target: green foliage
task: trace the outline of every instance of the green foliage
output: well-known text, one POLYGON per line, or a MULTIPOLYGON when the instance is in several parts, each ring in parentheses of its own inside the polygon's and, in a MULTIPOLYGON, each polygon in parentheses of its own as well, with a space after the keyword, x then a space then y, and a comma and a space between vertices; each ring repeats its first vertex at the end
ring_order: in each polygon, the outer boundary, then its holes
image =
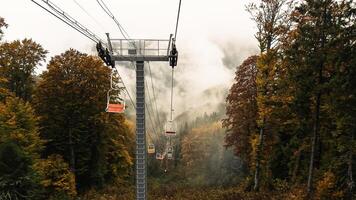
MULTIPOLYGON (((153 199, 160 197, 164 197, 164 191, 160 191, 163 186, 169 191, 169 187, 175 188, 196 187, 219 187, 223 186, 226 187, 234 185, 240 182, 244 177, 242 164, 240 159, 234 156, 233 151, 224 147, 224 140, 225 132, 220 121, 223 115, 216 113, 206 114, 196 117, 195 120, 184 123, 177 129, 178 133, 171 141, 174 146, 174 160, 156 160, 154 156, 149 156, 148 162, 149 172, 149 178, 148 187, 153 199), (158 196, 157 192, 161 193, 158 196)), ((167 142, 166 138, 162 138, 163 142, 167 142)), ((159 147, 156 147, 159 153, 159 147)), ((175 198, 179 199, 179 195, 175 198)))
MULTIPOLYGON (((281 7, 285 18, 273 18, 279 14, 270 11, 278 11, 278 4, 285 1, 266 1, 262 0, 259 6, 251 4, 248 8, 257 24, 258 31, 256 37, 260 45, 261 53, 256 63, 257 72, 256 77, 251 84, 257 91, 255 96, 250 95, 243 98, 239 98, 246 90, 242 80, 249 80, 245 73, 241 73, 243 69, 238 69, 235 80, 227 100, 227 118, 223 123, 228 129, 226 138, 228 146, 232 146, 237 149, 236 154, 243 158, 247 156, 246 151, 252 152, 252 158, 261 165, 261 182, 265 189, 281 191, 286 194, 295 195, 297 200, 304 198, 306 193, 312 194, 311 189, 315 188, 315 198, 322 199, 351 199, 355 192, 354 187, 355 162, 354 155, 356 147, 354 137, 356 128, 355 91, 356 78, 355 69, 355 38, 354 34, 356 11, 353 2, 348 0, 338 1, 301 1, 288 8, 281 7), (256 107, 250 107, 245 112, 243 105, 248 105, 252 100, 256 102, 258 114, 253 120, 263 131, 262 137, 251 136, 249 141, 241 136, 248 136, 247 128, 237 129, 239 127, 245 127, 249 118, 241 113, 255 113, 256 107), (308 192, 305 188, 309 179, 308 192)), ((247 159, 242 159, 246 163, 258 166, 247 159)), ((253 168, 249 168, 248 174, 256 173, 253 168)), ((246 181, 252 181, 249 176, 246 181)))
POLYGON ((0 44, 0 78, 4 78, 8 80, 4 85, 9 91, 14 93, 16 96, 21 98, 28 102, 31 98, 34 87, 35 82, 34 77, 35 70, 38 65, 41 65, 41 62, 44 61, 47 51, 43 49, 41 45, 35 42, 30 39, 25 39, 21 41, 17 40, 12 42, 7 42, 0 44))
POLYGON ((58 56, 53 57, 48 66, 48 70, 43 73, 37 87, 34 99, 36 110, 41 118, 42 136, 49 141, 45 150, 45 155, 58 154, 63 156, 64 160, 68 163, 70 168, 75 174, 77 185, 79 189, 85 189, 94 186, 101 187, 105 183, 118 181, 125 178, 128 174, 133 163, 132 156, 129 152, 133 152, 131 149, 133 142, 133 135, 132 131, 127 124, 123 116, 119 115, 104 113, 106 102, 106 93, 109 88, 110 69, 104 66, 101 61, 96 57, 83 54, 75 50, 69 50, 58 56))
MULTIPOLYGON (((270 115, 272 111, 275 96, 274 94, 276 83, 280 77, 278 65, 278 53, 280 46, 280 42, 289 30, 289 15, 293 7, 292 1, 284 0, 261 0, 258 4, 250 3, 247 7, 247 11, 251 14, 252 18, 256 24, 258 30, 255 36, 259 44, 260 54, 256 64, 255 87, 256 92, 255 96, 257 115, 256 123, 258 128, 258 134, 253 135, 251 142, 253 151, 251 156, 253 161, 251 167, 254 167, 254 190, 259 191, 261 183, 270 184, 262 180, 270 179, 271 171, 267 164, 271 158, 271 147, 275 140, 273 126, 274 120, 270 115)), ((252 108, 251 111, 255 112, 252 108)))
POLYGON ((188 181, 194 185, 202 185, 216 183, 216 179, 215 181, 214 178, 219 178, 221 174, 213 174, 213 171, 217 173, 222 172, 216 169, 221 168, 221 161, 219 164, 219 157, 223 154, 222 149, 220 145, 222 144, 222 133, 221 124, 216 123, 209 126, 205 126, 197 128, 192 129, 190 133, 183 138, 182 144, 182 148, 181 152, 182 158, 182 163, 184 166, 185 175, 188 181))
MULTIPOLYGON (((343 90, 341 86, 349 83, 339 76, 334 76, 340 73, 340 68, 347 68, 347 72, 343 74, 346 78, 349 73, 353 71, 352 59, 343 57, 351 46, 349 38, 350 31, 349 26, 355 26, 349 23, 352 18, 355 18, 355 13, 351 14, 352 12, 350 1, 342 1, 338 2, 330 1, 326 1, 314 2, 308 1, 302 3, 296 10, 293 16, 293 20, 295 23, 295 28, 289 38, 290 43, 286 45, 287 70, 290 87, 295 88, 293 92, 294 100, 292 109, 297 115, 298 123, 295 130, 300 130, 298 140, 298 146, 305 146, 308 141, 308 132, 314 131, 315 142, 310 145, 304 155, 308 155, 310 149, 310 153, 315 155, 310 164, 311 170, 319 169, 314 177, 322 174, 331 169, 339 172, 346 171, 348 159, 339 160, 340 157, 349 157, 351 144, 345 141, 345 137, 352 140, 353 131, 349 129, 349 134, 342 134, 343 137, 336 137, 331 132, 338 132, 337 124, 343 120, 340 114, 337 118, 334 114, 339 113, 343 109, 330 109, 337 104, 335 100, 349 95, 353 96, 354 91, 350 90, 339 93, 343 90), (344 151, 336 153, 335 149, 339 149, 343 146, 345 147, 344 151), (334 89, 333 81, 339 82, 339 86, 334 89), (334 164, 333 167, 329 166, 332 160, 334 164)), ((339 182, 339 187, 343 187, 339 181, 343 180, 347 173, 341 174, 335 182, 339 182)), ((314 178, 313 174, 309 173, 309 179, 314 178)), ((355 119, 352 115, 349 115, 351 120, 349 123, 355 119)), ((345 106, 348 103, 342 102, 345 106)))
POLYGON ((324 173, 323 177, 317 182, 316 191, 316 195, 315 195, 317 200, 329 199, 332 200, 340 199, 344 196, 343 191, 338 190, 336 182, 336 178, 334 174, 333 173, 329 171, 329 172, 324 173))
POLYGON ((60 155, 51 155, 46 159, 42 159, 36 163, 35 168, 38 174, 41 178, 40 184, 41 184, 43 188, 48 199, 70 199, 76 196, 77 192, 76 193, 75 179, 74 174, 69 170, 69 166, 63 159, 60 155))
POLYGON ((133 158, 134 134, 134 130, 131 126, 129 121, 125 120, 124 116, 118 116, 113 119, 110 118, 114 116, 111 116, 104 113, 102 117, 103 121, 102 122, 105 126, 102 137, 103 137, 100 150, 105 158, 102 162, 102 165, 105 165, 104 177, 106 182, 117 183, 121 183, 127 180, 132 176, 131 172, 131 168, 134 164, 133 158))
POLYGON ((31 159, 21 150, 19 146, 11 142, 0 143, 0 199, 9 200, 15 199, 19 200, 32 199, 36 199, 34 193, 37 186, 35 177, 31 168, 31 159))
POLYGON ((4 78, 0 78, 0 102, 4 102, 7 97, 13 96, 9 90, 3 87, 4 85, 7 81, 8 80, 4 78))
POLYGON ((153 191, 150 195, 151 199, 164 200, 207 200, 205 199, 214 200, 257 200, 255 199, 262 200, 278 200, 288 198, 284 194, 278 193, 267 192, 261 193, 248 192, 244 191, 239 187, 226 187, 228 188, 220 187, 183 187, 175 185, 165 185, 153 191))
POLYGON ((38 183, 39 179, 32 167, 33 163, 36 163, 44 146, 44 140, 40 139, 37 123, 37 118, 34 114, 33 110, 29 104, 18 98, 14 97, 7 93, 4 97, 3 102, 0 102, 0 144, 1 148, 0 153, 0 181, 0 192, 1 190, 0 199, 41 199, 41 188, 38 183))
MULTIPOLYGON (((220 123, 222 116, 216 113, 199 117, 183 126, 178 137, 173 139, 175 156, 173 161, 158 161, 153 157, 149 157, 149 199, 212 199, 226 200, 241 199, 290 199, 295 200, 308 199, 351 199, 355 197, 355 162, 356 143, 354 138, 356 130, 356 63, 355 32, 356 10, 353 0, 334 1, 330 0, 316 1, 262 0, 257 4, 249 4, 247 8, 258 28, 256 36, 260 49, 260 55, 247 58, 236 70, 234 82, 226 99, 226 118, 220 123), (250 192, 254 183, 260 182, 260 192, 250 192), (224 147, 233 147, 233 151, 224 149, 224 147), (228 188, 239 183, 236 187, 228 188)), ((128 182, 133 179, 134 125, 123 116, 105 113, 106 93, 109 87, 109 69, 97 58, 71 49, 53 58, 36 86, 34 71, 44 60, 47 52, 38 44, 29 39, 0 43, 0 199, 73 199, 78 196, 82 199, 135 199, 134 186, 128 182), (32 102, 40 118, 36 116, 28 101, 32 102)), ((0 16, 0 40, 7 25, 0 16)))
POLYGON ((135 192, 135 188, 133 185, 123 184, 115 184, 113 185, 109 185, 104 188, 100 190, 95 189, 91 189, 81 196, 81 199, 86 200, 112 200, 123 199, 128 200, 135 199, 136 197, 135 192))
POLYGON ((31 158, 35 159, 39 158, 39 155, 44 145, 44 140, 41 139, 39 135, 38 124, 38 119, 35 115, 33 110, 29 104, 24 102, 18 98, 8 97, 4 103, 0 103, 0 133, 1 131, 0 139, 0 143, 9 142, 13 142, 20 146, 24 150, 25 154, 29 155, 31 158))
MULTIPOLYGON (((74 50, 70 50, 59 56, 54 57, 48 66, 48 71, 44 72, 39 83, 35 86, 35 69, 44 59, 47 52, 38 44, 30 40, 26 39, 21 41, 6 42, 0 44, 0 144, 5 146, 0 158, 2 170, 1 179, 1 199, 73 199, 77 194, 76 186, 81 189, 86 189, 90 187, 103 187, 106 183, 116 184, 123 183, 128 179, 133 163, 134 142, 133 125, 121 115, 108 114, 103 112, 106 104, 106 93, 109 87, 109 78, 110 72, 98 58, 80 53, 74 50), (31 101, 40 117, 36 116, 28 101, 31 101), (37 87, 34 101, 31 100, 35 87, 37 87), (38 126, 40 121, 41 130, 38 126)), ((0 36, 2 36, 2 28, 8 26, 0 17, 0 36)), ((114 77, 116 82, 118 77, 114 77)))

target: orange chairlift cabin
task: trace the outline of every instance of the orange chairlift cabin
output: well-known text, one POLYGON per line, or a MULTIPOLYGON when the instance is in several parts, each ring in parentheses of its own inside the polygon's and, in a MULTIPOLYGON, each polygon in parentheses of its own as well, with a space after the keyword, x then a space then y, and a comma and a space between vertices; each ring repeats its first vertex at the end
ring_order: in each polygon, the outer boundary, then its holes
MULTIPOLYGON (((111 113, 124 113, 125 109, 125 102, 123 96, 119 96, 124 88, 125 87, 114 87, 113 81, 114 75, 114 69, 111 70, 110 79, 110 88, 107 93, 107 101, 106 112, 111 113), (115 95, 114 93, 115 91, 115 95)), ((121 77, 119 75, 118 85, 122 83, 121 77)))

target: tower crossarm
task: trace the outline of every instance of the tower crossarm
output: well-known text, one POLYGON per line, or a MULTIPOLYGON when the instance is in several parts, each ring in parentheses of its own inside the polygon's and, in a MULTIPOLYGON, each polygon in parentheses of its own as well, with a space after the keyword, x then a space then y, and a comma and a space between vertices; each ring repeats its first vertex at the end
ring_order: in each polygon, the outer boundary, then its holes
POLYGON ((110 39, 110 44, 112 48, 112 59, 115 61, 169 61, 172 36, 168 39, 129 39, 131 40, 125 39, 110 39))

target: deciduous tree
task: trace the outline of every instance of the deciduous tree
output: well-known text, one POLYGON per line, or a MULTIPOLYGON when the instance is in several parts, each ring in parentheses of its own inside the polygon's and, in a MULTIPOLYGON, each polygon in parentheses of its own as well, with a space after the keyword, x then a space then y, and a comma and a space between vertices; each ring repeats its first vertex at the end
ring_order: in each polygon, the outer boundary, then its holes
POLYGON ((226 111, 227 118, 223 120, 223 126, 227 129, 227 134, 225 138, 226 146, 235 148, 235 154, 243 160, 247 166, 252 167, 251 159, 253 147, 252 146, 251 141, 257 132, 257 103, 256 99, 257 95, 256 81, 257 69, 256 64, 258 56, 251 56, 242 63, 237 69, 235 76, 234 83, 230 89, 229 93, 226 99, 227 102, 226 111))
POLYGON ((47 70, 41 75, 41 79, 37 87, 36 93, 34 101, 36 109, 41 118, 41 135, 49 141, 46 147, 45 155, 57 154, 62 155, 65 161, 69 163, 71 171, 75 173, 78 188, 82 189, 92 186, 101 186, 105 183, 115 181, 126 176, 132 164, 132 156, 129 151, 133 139, 132 132, 128 127, 123 116, 116 114, 105 113, 106 101, 106 93, 110 86, 110 69, 104 65, 99 58, 81 53, 75 50, 71 49, 60 55, 53 57, 48 66, 47 70))
POLYGON ((6 84, 6 88, 11 92, 13 92, 16 96, 21 98, 26 101, 31 100, 32 93, 34 88, 35 80, 34 81, 35 70, 37 66, 41 65, 41 62, 44 61, 47 51, 43 49, 41 45, 35 42, 30 39, 25 39, 21 41, 17 40, 12 42, 7 42, 0 44, 0 78, 4 78, 7 80, 6 84))
POLYGON ((260 184, 261 162, 263 156, 265 137, 271 138, 272 133, 265 134, 268 120, 267 117, 271 107, 267 105, 267 102, 271 100, 273 81, 276 75, 275 71, 277 60, 276 51, 277 53, 280 40, 289 28, 289 24, 288 17, 293 4, 286 0, 261 0, 258 5, 252 3, 247 6, 247 8, 256 24, 258 30, 255 36, 259 45, 261 55, 258 63, 257 64, 257 74, 256 78, 257 86, 257 97, 258 117, 257 124, 259 128, 259 132, 258 143, 256 148, 255 167, 254 190, 259 190, 260 184))

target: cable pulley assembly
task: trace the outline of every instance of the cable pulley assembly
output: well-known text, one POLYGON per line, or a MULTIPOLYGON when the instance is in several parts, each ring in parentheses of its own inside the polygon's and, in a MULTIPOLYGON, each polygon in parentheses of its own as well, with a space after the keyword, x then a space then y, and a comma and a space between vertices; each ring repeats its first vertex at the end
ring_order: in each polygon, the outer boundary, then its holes
POLYGON ((98 55, 103 61, 107 66, 111 66, 113 69, 115 66, 115 62, 116 61, 112 60, 112 57, 108 49, 103 47, 100 41, 99 43, 97 43, 96 47, 98 54, 98 55))
POLYGON ((177 66, 178 57, 178 53, 175 43, 174 39, 173 38, 172 47, 172 48, 170 52, 169 59, 170 66, 173 68, 176 66, 177 66))

